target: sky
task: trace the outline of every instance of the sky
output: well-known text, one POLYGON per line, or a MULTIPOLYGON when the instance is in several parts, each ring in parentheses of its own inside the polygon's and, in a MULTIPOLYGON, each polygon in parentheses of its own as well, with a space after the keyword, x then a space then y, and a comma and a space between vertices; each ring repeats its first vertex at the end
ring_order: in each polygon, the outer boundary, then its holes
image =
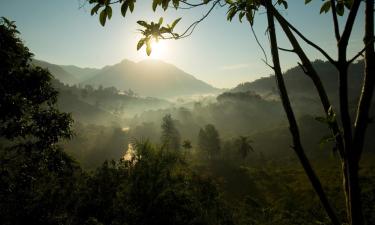
MULTIPOLYGON (((103 28, 100 24, 97 15, 90 16, 91 6, 83 0, 0 0, 0 15, 16 22, 17 27, 21 33, 21 38, 38 59, 61 65, 71 65, 100 68, 107 65, 113 65, 125 59, 137 62, 148 58, 144 49, 136 51, 136 44, 139 39, 137 20, 157 21, 160 17, 164 17, 164 22, 169 23, 177 18, 183 17, 175 31, 182 31, 193 22, 201 18, 209 8, 203 7, 190 10, 178 10, 170 9, 166 11, 158 10, 154 13, 151 8, 151 0, 137 1, 134 12, 122 18, 119 7, 114 7, 113 16, 103 28)), ((202 80, 220 88, 231 88, 242 82, 251 81, 272 74, 272 70, 262 61, 264 57, 260 48, 256 42, 249 25, 245 20, 242 24, 235 18, 231 23, 226 20, 226 8, 217 7, 197 28, 191 36, 185 39, 164 41, 152 57, 172 64, 202 80)), ((303 0, 289 0, 289 9, 280 11, 293 25, 301 30, 305 35, 324 49, 335 59, 337 54, 332 22, 331 14, 318 14, 322 0, 315 0, 306 7, 303 0)), ((348 49, 348 56, 354 55, 361 50, 363 34, 363 25, 364 11, 362 6, 357 18, 348 49)), ((266 14, 262 11, 256 15, 254 29, 256 34, 267 53, 269 62, 271 60, 266 33, 266 14)), ((280 52, 282 67, 284 71, 297 65, 298 59, 292 54, 288 52, 280 52)), ((312 60, 323 59, 321 54, 308 46, 302 45, 312 60)), ((279 46, 286 48, 290 46, 282 33, 278 31, 279 46)), ((345 16, 340 19, 341 30, 346 18, 345 16)))

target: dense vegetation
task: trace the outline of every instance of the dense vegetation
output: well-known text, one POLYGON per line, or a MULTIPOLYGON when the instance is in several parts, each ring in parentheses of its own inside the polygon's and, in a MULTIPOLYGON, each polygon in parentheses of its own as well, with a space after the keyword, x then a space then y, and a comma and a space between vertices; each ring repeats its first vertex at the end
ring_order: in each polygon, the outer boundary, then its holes
MULTIPOLYGON (((0 220, 2 224, 84 224, 88 225, 111 224, 147 225, 156 224, 331 224, 327 217, 296 158, 289 148, 290 139, 284 119, 279 99, 250 88, 240 92, 235 91, 221 94, 215 100, 206 102, 183 103, 184 107, 178 106, 161 109, 152 109, 119 120, 123 113, 140 102, 148 106, 154 101, 170 104, 161 100, 140 98, 129 93, 124 94, 113 88, 74 87, 63 85, 54 79, 47 70, 32 65, 31 60, 32 55, 19 39, 15 25, 3 18, 0 24, 0 141, 0 220), (98 118, 87 119, 89 114, 98 111, 108 116, 100 124, 91 124, 98 118), (75 108, 73 123, 70 115, 61 111, 69 107, 75 108), (123 158, 128 148, 129 158, 123 158), (83 104, 88 108, 82 111, 83 104), (119 123, 111 125, 112 120, 119 123)), ((311 108, 299 105, 299 115, 309 155, 336 210, 341 217, 345 217, 345 208, 342 196, 340 170, 336 165, 338 159, 332 143, 322 137, 328 132, 327 125, 313 119, 320 114, 313 104, 309 104, 311 108)), ((361 161, 361 178, 363 207, 367 224, 375 224, 375 187, 373 141, 368 139, 365 158, 361 161)), ((302 96, 313 102, 316 96, 302 96)), ((369 134, 375 133, 371 126, 369 134)))

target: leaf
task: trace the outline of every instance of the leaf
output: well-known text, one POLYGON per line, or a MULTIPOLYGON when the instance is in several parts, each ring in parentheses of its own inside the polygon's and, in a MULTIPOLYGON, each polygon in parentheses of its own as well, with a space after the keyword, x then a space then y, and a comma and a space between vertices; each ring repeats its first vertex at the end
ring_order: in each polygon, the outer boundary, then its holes
POLYGON ((131 13, 132 12, 134 11, 134 0, 130 0, 127 2, 129 2, 128 6, 131 13))
POLYGON ((150 44, 150 39, 147 39, 146 42, 146 52, 149 57, 152 51, 151 42, 150 44))
POLYGON ((181 19, 182 18, 179 18, 174 21, 173 22, 171 25, 171 30, 173 30, 178 23, 181 19))
POLYGON ((331 4, 330 0, 327 0, 322 6, 320 10, 320 14, 324 12, 325 13, 326 13, 330 10, 331 6, 331 4))
POLYGON ((106 6, 105 10, 106 10, 107 15, 108 19, 111 19, 112 15, 112 8, 110 6, 106 6))
POLYGON ((254 23, 254 18, 253 11, 250 10, 247 14, 246 12, 246 17, 249 22, 252 27, 254 23))
POLYGON ((339 16, 343 16, 344 14, 344 9, 345 11, 344 4, 342 2, 338 2, 338 4, 336 6, 336 12, 339 16))
POLYGON ((126 15, 127 9, 128 11, 128 5, 126 0, 122 5, 121 8, 121 13, 124 18, 126 15))
POLYGON ((106 21, 107 16, 107 12, 106 9, 103 9, 100 14, 99 19, 101 25, 104 26, 106 21))
POLYGON ((311 2, 311 0, 305 0, 305 4, 307 4, 311 2))
POLYGON ((145 21, 140 21, 142 20, 136 22, 138 23, 138 24, 146 28, 150 27, 149 26, 145 21))
POLYGON ((91 16, 97 13, 98 10, 101 6, 102 5, 98 4, 94 6, 91 11, 91 16))
POLYGON ((145 42, 145 38, 142 38, 142 40, 141 38, 137 44, 137 51, 143 46, 145 42))
POLYGON ((174 9, 178 9, 179 5, 179 0, 173 0, 173 6, 176 8, 174 9))
POLYGON ((157 7, 159 3, 160 5, 160 0, 153 0, 152 7, 153 11, 157 11, 156 10, 157 7))
POLYGON ((241 12, 240 12, 239 16, 239 20, 242 24, 242 20, 246 13, 243 11, 241 12))
POLYGON ((158 23, 160 26, 163 22, 163 17, 160 17, 159 21, 158 22, 158 23))
POLYGON ((282 3, 285 9, 289 8, 288 7, 288 3, 286 1, 282 1, 282 3))
POLYGON ((232 9, 231 7, 227 13, 227 20, 232 21, 233 18, 237 12, 237 9, 234 7, 232 7, 232 9))

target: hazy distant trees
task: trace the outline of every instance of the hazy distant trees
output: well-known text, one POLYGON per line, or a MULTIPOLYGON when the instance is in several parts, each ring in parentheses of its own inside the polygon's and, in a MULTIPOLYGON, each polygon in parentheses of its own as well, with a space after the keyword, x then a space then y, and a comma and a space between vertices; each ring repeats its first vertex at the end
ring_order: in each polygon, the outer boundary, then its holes
POLYGON ((243 136, 239 136, 235 141, 236 146, 238 150, 239 155, 244 159, 246 158, 251 151, 254 151, 251 145, 251 140, 249 140, 249 137, 243 136))
POLYGON ((200 150, 204 152, 209 160, 216 158, 220 152, 221 148, 221 143, 219 134, 217 130, 214 125, 210 124, 209 124, 202 128, 200 130, 198 136, 198 146, 200 150))
POLYGON ((173 150, 179 150, 181 146, 181 139, 180 134, 175 125, 175 122, 170 114, 168 114, 163 117, 161 127, 162 131, 161 138, 161 143, 166 149, 173 150))

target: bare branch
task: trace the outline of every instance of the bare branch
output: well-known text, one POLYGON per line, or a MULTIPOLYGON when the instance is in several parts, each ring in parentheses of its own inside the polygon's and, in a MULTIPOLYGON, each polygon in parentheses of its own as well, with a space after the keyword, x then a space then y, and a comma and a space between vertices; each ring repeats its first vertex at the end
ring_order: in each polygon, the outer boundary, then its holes
POLYGON ((331 58, 327 52, 326 52, 320 47, 308 39, 297 29, 284 18, 284 17, 281 16, 278 18, 284 22, 282 23, 286 23, 290 29, 294 31, 298 36, 308 44, 313 47, 324 55, 328 61, 334 65, 338 64, 336 62, 336 61, 331 58))
POLYGON ((269 65, 268 62, 267 54, 266 53, 257 36, 253 28, 254 27, 250 25, 252 33, 253 34, 256 41, 258 45, 261 49, 263 54, 264 54, 265 59, 262 61, 265 61, 266 65, 269 65))
POLYGON ((374 41, 374 37, 370 42, 366 44, 366 46, 353 57, 353 58, 348 61, 349 64, 353 63, 358 57, 363 56, 363 54, 369 46, 370 48, 372 43, 373 44, 375 40, 374 41))
POLYGON ((348 16, 344 30, 342 35, 338 44, 339 46, 339 51, 341 47, 346 49, 352 30, 357 13, 361 2, 361 0, 354 0, 348 16))
POLYGON ((340 39, 340 34, 338 20, 337 16, 337 12, 335 2, 335 0, 331 0, 332 15, 333 17, 334 27, 336 39, 338 42, 340 39))
POLYGON ((288 49, 280 47, 277 48, 282 51, 295 53, 295 50, 293 49, 288 49))

